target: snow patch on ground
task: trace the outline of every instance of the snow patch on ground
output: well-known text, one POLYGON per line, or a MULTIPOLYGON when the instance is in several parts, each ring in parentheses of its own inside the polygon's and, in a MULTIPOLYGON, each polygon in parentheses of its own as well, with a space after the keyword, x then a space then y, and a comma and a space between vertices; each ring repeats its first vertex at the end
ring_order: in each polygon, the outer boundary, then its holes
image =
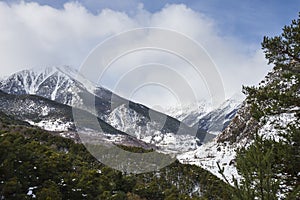
POLYGON ((40 127, 41 128, 48 131, 68 131, 73 125, 73 123, 71 122, 64 122, 60 119, 54 119, 50 120, 43 120, 39 122, 35 122, 28 120, 26 120, 29 124, 40 127))
POLYGON ((76 138, 76 134, 73 132, 63 132, 59 133, 60 136, 66 138, 75 139, 76 138))
POLYGON ((242 143, 238 144, 229 144, 229 142, 221 143, 217 143, 216 138, 214 140, 199 147, 197 150, 185 153, 178 156, 177 157, 180 162, 184 164, 193 164, 201 167, 209 171, 221 179, 224 180, 223 176, 219 173, 219 169, 217 163, 221 166, 219 167, 224 168, 224 174, 227 180, 232 184, 233 184, 232 176, 239 181, 241 177, 238 173, 235 164, 236 150, 244 145, 242 143))
POLYGON ((171 133, 166 133, 164 134, 158 131, 151 136, 150 136, 143 138, 142 141, 143 141, 150 144, 154 144, 159 150, 162 153, 181 154, 187 152, 196 150, 199 147, 197 143, 198 139, 194 136, 188 135, 178 135, 171 133))
POLYGON ((43 116, 47 116, 51 110, 49 107, 43 107, 42 110, 41 115, 43 116))
POLYGON ((29 187, 28 190, 27 195, 33 197, 31 198, 36 198, 36 196, 33 192, 33 190, 39 188, 36 186, 32 187, 29 187))

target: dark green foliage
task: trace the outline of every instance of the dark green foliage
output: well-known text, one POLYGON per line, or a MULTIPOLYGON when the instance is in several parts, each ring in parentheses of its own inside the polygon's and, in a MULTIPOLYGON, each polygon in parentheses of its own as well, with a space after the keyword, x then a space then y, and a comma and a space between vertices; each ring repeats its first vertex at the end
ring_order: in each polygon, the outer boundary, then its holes
POLYGON ((19 125, 23 125, 30 126, 29 123, 22 121, 17 119, 12 116, 9 116, 4 113, 0 111, 0 120, 2 128, 4 127, 2 126, 8 127, 6 126, 18 124, 19 125))
POLYGON ((118 147, 126 151, 134 153, 147 153, 155 151, 153 150, 148 150, 138 147, 131 146, 117 145, 118 147))
MULTIPOLYGON (((278 156, 276 153, 277 143, 271 140, 266 140, 262 137, 257 134, 254 138, 254 142, 247 148, 242 148, 237 152, 236 163, 238 171, 242 178, 238 184, 237 180, 233 176, 233 181, 236 188, 231 188, 232 195, 232 199, 237 200, 250 200, 257 199, 274 200, 278 199, 277 195, 280 188, 280 177, 276 177, 276 171, 274 166, 278 165, 278 156)), ((218 165, 221 174, 223 174, 223 169, 218 165)), ((229 181, 223 176, 226 180, 229 184, 229 181)))
POLYGON ((274 149, 276 143, 270 140, 263 140, 258 134, 255 138, 254 142, 248 149, 242 148, 237 153, 237 164, 239 172, 243 177, 239 190, 244 192, 240 193, 239 199, 256 199, 254 198, 273 200, 277 199, 276 195, 279 189, 279 180, 274 179, 275 172, 272 168, 277 162, 274 149))
MULTIPOLYGON (((254 138, 254 143, 247 148, 241 148, 237 153, 236 163, 239 174, 243 177, 239 184, 234 177, 235 188, 230 188, 234 197, 231 198, 239 200, 243 199, 247 200, 256 199, 274 200, 278 199, 278 194, 284 195, 286 199, 297 199, 300 194, 300 179, 298 175, 300 171, 300 161, 299 154, 300 150, 299 145, 299 129, 295 132, 289 132, 298 138, 293 140, 293 144, 281 141, 277 142, 269 139, 265 139, 261 136, 257 135, 254 138)), ((219 167, 221 175, 223 173, 222 169, 219 167)))
POLYGON ((37 193, 36 197, 40 200, 51 200, 49 199, 61 200, 62 198, 62 196, 58 186, 57 186, 55 182, 51 181, 45 181, 45 182, 42 187, 37 193))
MULTIPOLYGON (((266 78, 266 83, 257 87, 243 87, 243 91, 247 96, 246 102, 251 105, 251 113, 254 118, 259 121, 265 116, 270 115, 274 115, 286 112, 295 107, 300 106, 299 89, 300 77, 300 73, 296 73, 295 71, 300 71, 300 67, 299 63, 296 63, 288 65, 279 65, 275 67, 273 72, 270 72, 266 78), (291 82, 295 82, 295 84, 289 85, 291 82)), ((300 112, 296 110, 297 113, 300 114, 300 112)))
MULTIPOLYGON (((237 153, 236 161, 238 172, 243 178, 239 184, 235 181, 235 187, 233 190, 233 199, 260 199, 265 200, 284 199, 299 199, 300 195, 300 179, 299 175, 300 171, 300 133, 299 129, 300 125, 300 72, 300 19, 293 20, 291 25, 284 27, 282 35, 272 38, 265 37, 262 45, 269 63, 275 64, 273 72, 269 73, 264 82, 259 87, 243 87, 244 92, 247 96, 246 100, 250 109, 250 113, 253 118, 259 122, 260 126, 265 125, 268 121, 270 116, 277 116, 284 113, 289 114, 293 113, 295 118, 294 121, 284 125, 276 121, 272 122, 277 131, 276 140, 271 138, 266 137, 262 134, 258 134, 258 129, 251 132, 254 141, 249 147, 240 149, 237 153)), ((221 167, 219 172, 223 173, 221 167)))
MULTIPOLYGON (((137 175, 129 174, 123 174, 103 165, 96 160, 87 151, 83 145, 75 143, 71 140, 52 135, 45 131, 32 127, 25 126, 17 122, 6 125, 0 121, 1 134, 0 139, 0 195, 7 199, 31 199, 32 197, 27 195, 29 187, 34 187, 33 192, 37 199, 102 199, 147 199, 151 200, 162 199, 200 199, 200 192, 203 199, 222 199, 228 197, 227 187, 224 183, 208 172, 196 166, 183 165, 178 162, 174 163, 170 166, 155 172, 137 175), (195 186, 199 186, 199 190, 195 190, 195 186)), ((148 152, 139 148, 124 147, 126 150, 134 152, 148 152)), ((11 118, 3 114, 2 118, 5 123, 11 118)))

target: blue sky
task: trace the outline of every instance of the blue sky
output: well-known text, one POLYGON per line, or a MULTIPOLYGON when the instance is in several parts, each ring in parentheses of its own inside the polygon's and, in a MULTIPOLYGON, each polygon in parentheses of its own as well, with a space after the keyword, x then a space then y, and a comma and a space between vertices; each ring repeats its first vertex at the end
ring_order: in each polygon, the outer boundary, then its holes
MULTIPOLYGON (((199 0, 120 0, 82 0, 77 2, 79 2, 87 8, 90 12, 96 13, 105 8, 109 8, 113 10, 124 12, 130 15, 135 13, 136 8, 141 2, 144 6, 144 9, 152 13, 160 10, 167 4, 184 4, 196 11, 203 13, 216 21, 220 29, 221 34, 232 36, 251 43, 260 43, 264 35, 272 36, 280 33, 281 29, 284 25, 289 24, 291 20, 297 18, 298 13, 300 10, 300 1, 294 0, 288 0, 284 1, 278 0, 244 0, 240 1, 234 0, 199 0)), ((37 2, 42 5, 48 5, 62 10, 64 3, 71 1, 69 0, 38 0, 34 1, 30 0, 25 0, 25 2, 37 2)), ((6 0, 6 2, 18 2, 18 0, 6 0)))

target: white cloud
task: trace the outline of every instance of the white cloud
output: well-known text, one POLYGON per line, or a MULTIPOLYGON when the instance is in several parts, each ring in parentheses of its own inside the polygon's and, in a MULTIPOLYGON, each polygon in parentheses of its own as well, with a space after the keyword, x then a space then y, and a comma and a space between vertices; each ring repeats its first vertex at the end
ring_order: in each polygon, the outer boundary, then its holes
MULTIPOLYGON (((103 8, 98 14, 93 14, 78 3, 71 2, 65 4, 63 9, 57 9, 47 6, 42 6, 36 3, 21 3, 9 5, 0 1, 0 57, 1 75, 7 75, 25 68, 59 65, 70 65, 78 68, 91 50, 98 44, 108 37, 126 30, 141 27, 160 27, 175 30, 194 39, 204 47, 215 63, 223 79, 227 97, 241 90, 241 84, 255 84, 264 76, 268 69, 262 53, 259 49, 259 44, 252 47, 235 39, 222 36, 214 20, 183 5, 166 5, 162 10, 155 13, 149 13, 139 5, 136 9, 135 15, 129 16, 125 13, 103 8)), ((118 60, 124 66, 119 72, 120 76, 134 66, 150 62, 150 57, 155 63, 166 59, 165 55, 147 52, 143 55, 141 54, 118 60)), ((167 56, 169 66, 173 66, 182 73, 197 90, 197 85, 203 85, 202 83, 193 82, 192 73, 188 68, 183 68, 177 60, 167 56)), ((134 94, 142 99, 135 99, 151 105, 151 99, 155 99, 155 92, 149 95, 134 94)), ((111 80, 104 80, 104 84, 109 87, 113 87, 112 80, 117 80, 118 68, 116 68, 111 76, 111 80)), ((199 86, 197 93, 201 94, 203 87, 199 86)), ((169 94, 163 101, 168 102, 169 94)), ((157 101, 152 104, 157 106, 157 101)), ((160 90, 159 95, 163 97, 160 90)), ((145 90, 149 94, 149 89, 145 90)))
POLYGON ((129 28, 136 27, 135 22, 124 13, 116 12, 109 10, 104 10, 96 16, 90 13, 78 3, 69 3, 65 4, 64 9, 60 10, 47 6, 41 6, 36 3, 24 3, 8 5, 0 1, 0 55, 2 74, 7 75, 25 67, 30 67, 47 66, 69 64, 75 66, 79 66, 83 59, 93 47, 107 37, 129 28))

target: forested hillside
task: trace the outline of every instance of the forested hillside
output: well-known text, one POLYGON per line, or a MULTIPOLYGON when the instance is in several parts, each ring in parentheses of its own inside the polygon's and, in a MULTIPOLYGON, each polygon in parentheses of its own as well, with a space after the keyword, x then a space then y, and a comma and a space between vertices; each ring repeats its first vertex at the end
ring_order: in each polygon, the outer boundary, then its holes
MULTIPOLYGON (((159 171, 140 175, 126 174, 114 170, 101 164, 87 152, 83 145, 74 143, 72 140, 53 135, 53 134, 29 125, 23 122, 1 113, 0 122, 0 164, 0 191, 1 199, 30 199, 34 198, 41 199, 110 199, 149 199, 153 200, 166 199, 222 199, 229 195, 227 191, 227 187, 224 183, 208 172, 196 166, 184 165, 177 162, 159 171)), ((128 151, 143 152, 140 148, 123 147, 128 151)))

